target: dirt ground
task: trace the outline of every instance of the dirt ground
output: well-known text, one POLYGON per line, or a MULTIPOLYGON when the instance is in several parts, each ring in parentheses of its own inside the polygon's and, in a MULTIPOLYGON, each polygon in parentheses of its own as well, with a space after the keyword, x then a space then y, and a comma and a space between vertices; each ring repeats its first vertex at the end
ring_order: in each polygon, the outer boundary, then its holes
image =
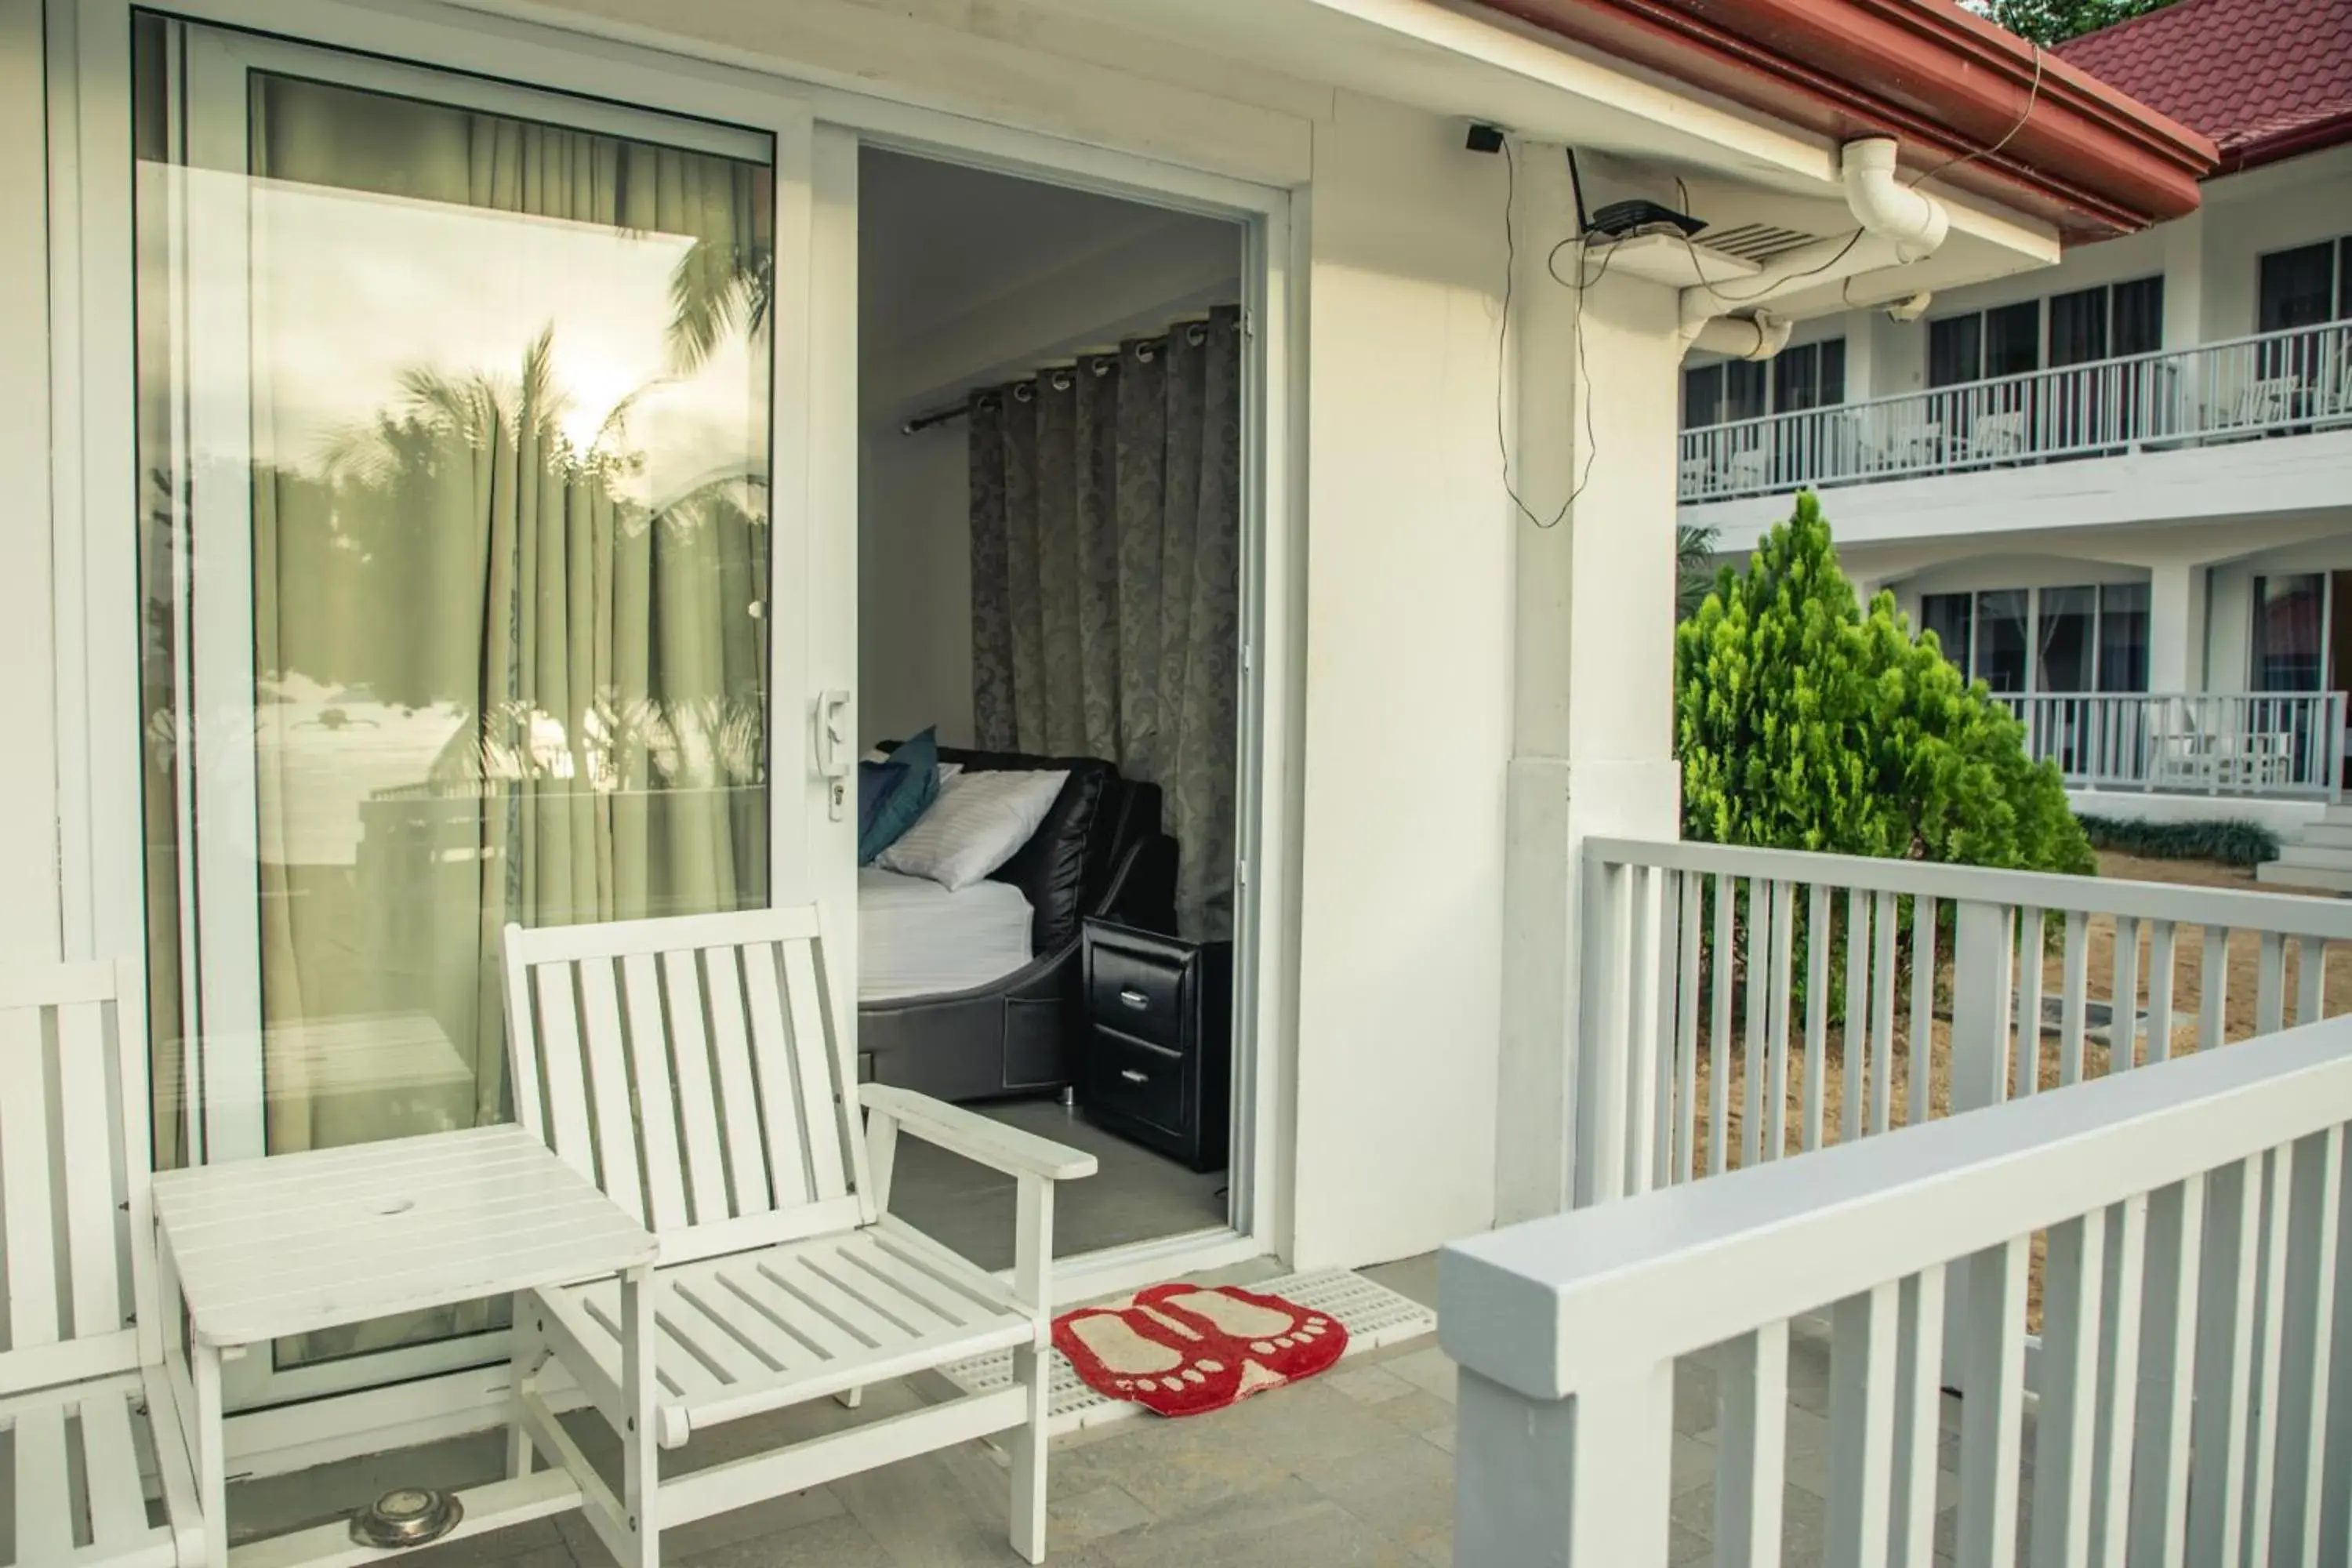
MULTIPOLYGON (((1843 1142, 1847 1101, 1855 1097, 1863 1132, 1908 1122, 1914 1060, 1907 935, 1900 959, 1906 987, 1897 997, 1884 1121, 1871 1096, 1871 1062, 1848 1075, 1843 998, 1833 1001, 1820 1053, 1822 1068, 1820 1147, 1843 1142)), ((2203 985, 2205 931, 2186 926, 2174 931, 2171 1054, 2196 1050, 2203 985)), ((2102 878, 2246 889, 2258 887, 2250 871, 2210 862, 2155 860, 2104 852, 2099 858, 2102 878)), ((2225 1042, 2256 1033, 2261 952, 2259 934, 2237 931, 2228 940, 2223 1012, 2225 1042)), ((1781 1100, 1780 1150, 1792 1154, 1812 1145, 1806 1135, 1809 1046, 1805 1008, 1790 1009, 1786 1095, 1781 1100)), ((1748 1163, 1744 995, 1735 994, 1726 1119, 1727 1168, 1748 1163)), ((1938 996, 1928 1058, 1930 1120, 1948 1115, 1951 1108, 1948 942, 1939 944, 1938 996)), ((1691 1168, 1702 1175, 1712 1170, 1716 1058, 1703 1006, 1696 1069, 1691 1168)), ((2098 915, 2087 921, 2084 938, 2088 996, 2109 1003, 2115 997, 2116 921, 2098 915)), ((2339 943, 2326 954, 2320 1012, 2324 1017, 2352 1012, 2352 943, 2339 943)), ((2036 1079, 2042 1089, 2059 1088, 2064 1075, 2059 1034, 2052 1029, 2040 1035, 2036 1079)), ((2295 1023, 2303 954, 2292 941, 2285 945, 2282 992, 2286 1023, 2295 1023)), ((2135 1009, 2148 1007, 2153 934, 2144 923, 2136 934, 2138 955, 2135 1009)), ((2042 975, 2045 997, 2062 995, 2066 961, 2055 925, 2042 975)), ((2029 1326, 2039 1331, 2045 1236, 2036 1235, 2029 1289, 2029 1326)), ((2086 1079, 2105 1076, 2112 1065, 2108 1047, 2086 1038, 2080 1075, 2086 1079)), ((2153 1020, 2137 1043, 2135 1061, 2147 1061, 2153 1020)), ((1670 1152, 1677 1178, 1684 1152, 1678 1146, 1670 1152)))

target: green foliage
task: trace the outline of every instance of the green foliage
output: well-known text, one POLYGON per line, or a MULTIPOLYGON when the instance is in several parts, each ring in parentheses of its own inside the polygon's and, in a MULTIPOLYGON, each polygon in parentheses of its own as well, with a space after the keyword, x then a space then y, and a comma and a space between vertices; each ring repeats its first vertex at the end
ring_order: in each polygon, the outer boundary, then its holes
POLYGON ((2011 32, 2049 47, 2162 8, 2173 0, 1991 0, 1980 9, 1994 22, 2011 32))
POLYGON ((1713 559, 1719 531, 1715 527, 1682 524, 1677 527, 1675 564, 1676 575, 1676 620, 1685 620, 1696 614, 1715 584, 1713 559))
POLYGON ((1945 659, 1932 634, 1915 638, 1885 594, 1864 612, 1838 565, 1817 498, 1803 492, 1791 519, 1765 536, 1744 574, 1727 566, 1698 612, 1676 629, 1675 722, 1687 838, 1734 844, 2080 873, 2095 870, 2095 856, 2070 811, 2056 766, 2029 761, 2021 723, 1945 659))
POLYGON ((2282 845, 2275 832, 2258 823, 2242 819, 2166 823, 2084 816, 2077 818, 2093 846, 2098 849, 2108 849, 2148 858, 2208 860, 2241 867, 2252 867, 2277 858, 2282 845))

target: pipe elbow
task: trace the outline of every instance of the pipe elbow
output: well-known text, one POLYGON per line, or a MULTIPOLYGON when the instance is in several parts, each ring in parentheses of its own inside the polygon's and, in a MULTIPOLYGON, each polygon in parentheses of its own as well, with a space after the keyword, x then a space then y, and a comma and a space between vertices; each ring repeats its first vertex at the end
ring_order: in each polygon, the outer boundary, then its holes
POLYGON ((1897 176, 1897 144, 1892 138, 1872 138, 1845 143, 1841 152, 1841 165, 1848 206, 1861 228, 1893 241, 1899 259, 1906 264, 1926 258, 1940 247, 1948 233, 1949 215, 1941 203, 1902 183, 1897 176))
POLYGON ((1752 317, 1723 316, 1707 321, 1691 338, 1688 347, 1738 360, 1759 361, 1773 358, 1785 347, 1793 331, 1794 321, 1759 310, 1752 317))

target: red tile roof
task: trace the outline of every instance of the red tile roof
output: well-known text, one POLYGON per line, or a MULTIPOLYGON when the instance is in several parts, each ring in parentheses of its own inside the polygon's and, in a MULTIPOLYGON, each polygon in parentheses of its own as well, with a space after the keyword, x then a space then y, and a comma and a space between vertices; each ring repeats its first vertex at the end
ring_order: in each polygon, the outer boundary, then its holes
POLYGON ((2055 50, 2066 61, 2216 142, 2224 173, 2352 141, 2352 0, 2178 0, 2165 8, 2073 40, 2055 50))

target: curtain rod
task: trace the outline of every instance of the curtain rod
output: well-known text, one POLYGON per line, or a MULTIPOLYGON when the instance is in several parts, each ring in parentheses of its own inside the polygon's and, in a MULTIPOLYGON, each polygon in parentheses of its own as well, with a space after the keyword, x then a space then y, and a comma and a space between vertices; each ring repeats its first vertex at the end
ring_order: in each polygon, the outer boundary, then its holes
MULTIPOLYGON (((1107 350, 1077 356, 1070 364, 1046 367, 1035 374, 1013 384, 1013 391, 1017 397, 1042 377, 1058 372, 1074 372, 1079 363, 1096 361, 1097 375, 1105 373, 1102 361, 1130 347, 1141 351, 1160 348, 1180 326, 1194 347, 1204 342, 1209 321, 1195 319, 1152 336, 1129 340, 1118 350, 1107 350)), ((963 400, 919 414, 901 422, 901 435, 910 437, 953 422, 969 415, 972 400, 969 395, 963 400)), ((1149 360, 1148 353, 1138 356, 1149 360)))

